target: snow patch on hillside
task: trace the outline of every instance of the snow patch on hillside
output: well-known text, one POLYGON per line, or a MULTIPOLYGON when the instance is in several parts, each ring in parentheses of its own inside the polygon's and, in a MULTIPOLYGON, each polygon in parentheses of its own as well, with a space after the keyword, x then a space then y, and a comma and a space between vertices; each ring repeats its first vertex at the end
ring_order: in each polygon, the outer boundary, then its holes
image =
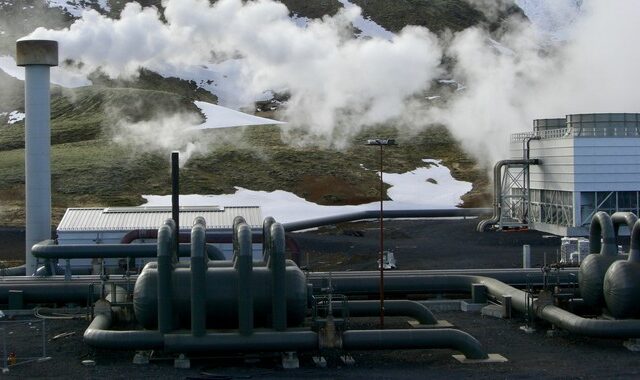
POLYGON ((191 130, 217 129, 222 128, 228 128, 242 126, 271 125, 281 124, 285 124, 285 123, 267 118, 259 117, 230 109, 206 102, 196 101, 193 103, 201 110, 205 117, 205 122, 199 125, 189 128, 191 130))
POLYGON ((369 18, 365 18, 362 14, 361 8, 347 0, 337 0, 342 4, 346 10, 356 9, 357 7, 359 14, 351 23, 362 32, 358 34, 358 37, 380 38, 388 40, 392 40, 395 35, 369 18))
POLYGON ((21 121, 25 119, 25 113, 19 112, 21 111, 14 110, 8 114, 8 119, 7 123, 9 124, 13 124, 21 121))
POLYGON ((59 8, 65 11, 78 19, 82 16, 82 12, 89 9, 93 9, 90 5, 96 6, 103 11, 109 12, 110 10, 109 0, 91 0, 87 1, 69 0, 47 0, 48 6, 51 8, 59 8))
MULTIPOLYGON (((439 164, 440 161, 424 159, 424 163, 431 164, 427 167, 421 168, 402 174, 384 173, 383 178, 385 183, 389 184, 388 194, 392 201, 384 201, 384 208, 389 210, 416 209, 433 209, 454 208, 461 202, 460 197, 471 190, 471 183, 459 181, 452 178, 449 169, 439 164)), ((285 223, 366 210, 377 210, 380 202, 349 206, 322 206, 306 200, 292 193, 280 190, 271 192, 257 191, 236 187, 236 192, 232 194, 216 195, 180 195, 180 206, 191 206, 217 205, 226 206, 260 206, 264 216, 273 216, 278 222, 285 223)), ((142 206, 167 206, 171 204, 171 196, 143 195, 147 202, 142 206)))

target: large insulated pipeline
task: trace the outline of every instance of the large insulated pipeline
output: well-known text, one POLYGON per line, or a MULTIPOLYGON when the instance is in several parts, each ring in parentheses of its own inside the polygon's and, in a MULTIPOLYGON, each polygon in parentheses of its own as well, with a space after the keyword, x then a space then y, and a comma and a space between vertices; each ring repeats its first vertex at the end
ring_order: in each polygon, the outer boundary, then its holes
POLYGON ((191 296, 191 327, 193 336, 200 337, 206 335, 206 284, 207 256, 205 255, 206 235, 206 223, 203 217, 197 217, 194 221, 194 225, 191 232, 191 260, 190 264, 191 270, 191 282, 190 286, 191 296))
MULTIPOLYGON (((545 283, 545 273, 538 269, 472 269, 470 270, 440 270, 390 271, 385 274, 385 292, 398 295, 421 294, 467 293, 471 290, 466 282, 450 279, 469 278, 491 278, 501 282, 515 286, 539 286, 545 283)), ((331 278, 332 289, 336 294, 353 295, 377 295, 379 290, 379 273, 375 271, 355 271, 351 272, 310 272, 307 279, 313 286, 315 292, 326 286, 327 279, 331 278)), ((556 273, 548 274, 547 282, 557 282, 561 284, 570 284, 576 281, 577 270, 572 268, 566 268, 556 273)))
POLYGON ((397 330, 348 330, 343 333, 342 338, 342 345, 345 350, 412 349, 437 348, 453 349, 462 352, 466 358, 477 360, 487 359, 489 357, 478 341, 468 333, 454 329, 406 330, 395 329, 397 330), (426 342, 428 347, 424 347, 426 342))
POLYGON ((519 159, 517 160, 502 160, 497 162, 494 167, 493 176, 494 193, 493 214, 490 219, 483 220, 478 224, 477 229, 478 232, 483 232, 500 221, 502 202, 502 168, 506 166, 515 165, 538 165, 541 161, 538 159, 519 159))
POLYGON ((279 223, 274 223, 270 226, 269 241, 269 255, 267 264, 272 276, 272 315, 273 329, 277 331, 285 331, 287 327, 286 272, 285 243, 285 232, 283 226, 279 223))
MULTIPOLYGON (((418 280, 409 276, 401 277, 395 277, 384 285, 396 289, 402 289, 408 293, 428 289, 432 291, 447 291, 470 292, 472 284, 481 284, 486 286, 488 293, 494 298, 501 301, 506 296, 510 296, 513 308, 523 313, 528 311, 527 302, 528 297, 526 293, 492 278, 480 276, 462 275, 434 275, 432 276, 424 276, 418 280)), ((596 337, 625 338, 640 338, 640 320, 615 320, 589 319, 578 316, 551 304, 535 302, 533 306, 534 311, 537 316, 557 326, 577 334, 596 337)), ((332 284, 335 293, 344 293, 349 289, 347 293, 356 294, 367 294, 378 285, 376 276, 362 277, 353 276, 340 279, 332 278, 332 284)))
MULTIPOLYGON (((414 319, 423 325, 436 325, 438 322, 433 313, 424 305, 418 302, 409 300, 385 300, 385 316, 398 316, 409 317, 414 319)), ((379 301, 375 300, 355 301, 351 300, 345 305, 348 312, 349 317, 373 317, 378 316, 380 311, 379 307, 380 305, 379 301)), ((339 301, 332 301, 332 307, 335 312, 342 312, 343 303, 339 301)))
MULTIPOLYGON (((157 239, 157 229, 138 229, 127 232, 121 239, 119 244, 129 244, 137 240, 153 240, 157 239)), ((206 235, 206 239, 207 243, 231 243, 233 234, 229 232, 209 231, 206 235)), ((179 243, 190 243, 190 232, 179 232, 179 243)), ((259 233, 254 233, 252 239, 253 243, 262 243, 262 238, 259 233)))
POLYGON ((262 248, 263 256, 262 258, 265 263, 268 262, 271 248, 270 244, 271 240, 271 226, 277 221, 272 217, 266 217, 263 222, 262 233, 262 248))
POLYGON ((616 261, 610 266, 605 275, 603 287, 605 302, 611 315, 616 318, 636 318, 640 317, 640 304, 637 299, 640 299, 640 221, 638 219, 631 230, 631 235, 630 248, 628 260, 624 261, 616 261))
MULTIPOLYGON (((457 209, 437 209, 415 210, 383 210, 383 218, 427 218, 450 217, 475 217, 486 214, 491 210, 484 208, 471 208, 467 209, 459 208, 457 209)), ((337 215, 314 219, 285 223, 283 224, 285 231, 290 232, 303 230, 322 226, 354 221, 379 218, 380 214, 380 210, 368 210, 357 212, 337 215)))
MULTIPOLYGON (((74 245, 59 245, 53 240, 45 240, 33 245, 32 252, 35 257, 45 259, 68 259, 91 258, 149 258, 157 256, 157 244, 152 243, 136 244, 116 244, 74 245)), ((207 243, 205 247, 207 255, 210 260, 225 260, 224 254, 215 246, 207 243)), ((189 244, 180 244, 178 254, 181 257, 190 257, 191 248, 189 244)))
POLYGON ((581 295, 587 305, 594 307, 600 307, 604 306, 603 284, 605 275, 612 262, 622 259, 618 253, 613 224, 610 216, 605 212, 600 211, 596 213, 592 219, 590 227, 589 240, 591 254, 588 255, 582 262, 579 270, 578 279, 581 295))
POLYGON ((611 218, 614 229, 614 235, 615 237, 619 236, 619 230, 622 225, 626 225, 628 229, 630 236, 635 224, 638 219, 636 215, 631 212, 617 212, 613 214, 612 213, 611 218))
POLYGON ((157 294, 158 302, 158 328, 161 333, 166 334, 173 330, 174 323, 173 318, 173 312, 172 281, 175 258, 175 253, 173 247, 174 230, 168 220, 159 230, 158 237, 158 243, 157 258, 158 266, 157 270, 158 274, 158 290, 157 294))
POLYGON ((252 279, 253 265, 251 239, 251 229, 243 220, 239 220, 238 216, 234 222, 234 248, 238 247, 234 253, 234 267, 237 271, 238 303, 238 317, 239 333, 244 336, 253 334, 254 321, 253 308, 252 279))

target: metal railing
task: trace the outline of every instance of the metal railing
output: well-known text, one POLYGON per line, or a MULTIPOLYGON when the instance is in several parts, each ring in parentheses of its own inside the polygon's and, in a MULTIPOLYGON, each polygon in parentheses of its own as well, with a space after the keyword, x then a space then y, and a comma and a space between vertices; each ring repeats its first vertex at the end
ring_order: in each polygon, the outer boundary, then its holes
POLYGON ((521 142, 528 138, 535 136, 538 136, 542 139, 563 138, 586 137, 640 137, 640 127, 636 126, 613 127, 608 126, 606 127, 576 127, 555 129, 543 130, 536 133, 532 132, 523 132, 511 134, 511 142, 516 143, 521 142))

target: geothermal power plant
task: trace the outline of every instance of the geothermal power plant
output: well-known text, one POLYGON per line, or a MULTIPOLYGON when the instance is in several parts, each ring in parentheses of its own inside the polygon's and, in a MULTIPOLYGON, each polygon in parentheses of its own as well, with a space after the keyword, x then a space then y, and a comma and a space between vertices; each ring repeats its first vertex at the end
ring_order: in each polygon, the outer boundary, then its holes
MULTIPOLYGON (((566 238, 566 246, 575 241, 576 252, 568 252, 561 262, 533 269, 528 262, 529 247, 523 247, 523 265, 515 268, 309 272, 300 268, 302 253, 291 245, 287 233, 344 222, 379 218, 378 210, 286 223, 262 216, 258 208, 227 205, 204 207, 181 207, 178 203, 179 188, 177 154, 173 154, 173 207, 87 208, 69 209, 58 227, 58 237, 51 237, 51 197, 49 109, 49 69, 59 63, 56 41, 22 40, 17 43, 17 64, 26 68, 26 254, 24 267, 5 268, 0 286, 0 303, 8 305, 7 311, 28 309, 37 304, 77 305, 91 309, 91 322, 82 335, 84 344, 96 350, 135 350, 134 363, 148 364, 154 351, 169 354, 176 368, 189 368, 191 358, 216 355, 269 353, 277 355, 283 368, 298 368, 300 353, 312 353, 318 366, 330 352, 339 353, 345 364, 352 360, 348 354, 355 351, 448 349, 455 352, 456 366, 479 366, 510 361, 509 352, 492 352, 475 336, 438 318, 425 299, 436 297, 439 303, 453 302, 462 310, 505 318, 518 315, 573 336, 616 339, 635 351, 640 334, 640 212, 640 180, 634 174, 640 170, 640 118, 638 114, 576 114, 557 119, 535 120, 533 131, 512 136, 512 156, 496 164, 494 171, 494 198, 493 209, 398 210, 383 211, 384 219, 474 217, 494 212, 477 226, 478 231, 534 229, 566 238), (414 319, 413 328, 384 328, 384 316, 414 319), (352 329, 346 319, 371 318, 376 324, 352 329), (620 253, 619 239, 628 239, 629 251, 620 253)), ((473 255, 473 241, 469 241, 469 255, 473 255)), ((3 368, 8 371, 11 365, 5 359, 3 368)))

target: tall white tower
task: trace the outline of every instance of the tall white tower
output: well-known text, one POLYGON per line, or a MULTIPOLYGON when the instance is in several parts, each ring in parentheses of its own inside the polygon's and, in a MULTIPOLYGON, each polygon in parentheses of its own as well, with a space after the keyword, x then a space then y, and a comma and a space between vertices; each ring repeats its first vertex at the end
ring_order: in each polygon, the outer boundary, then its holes
POLYGON ((26 209, 26 251, 25 260, 27 277, 31 275, 36 271, 36 259, 31 253, 32 246, 37 242, 51 238, 51 182, 50 159, 50 67, 58 65, 58 41, 42 40, 18 40, 16 47, 16 56, 17 66, 25 66, 25 165, 26 209))

